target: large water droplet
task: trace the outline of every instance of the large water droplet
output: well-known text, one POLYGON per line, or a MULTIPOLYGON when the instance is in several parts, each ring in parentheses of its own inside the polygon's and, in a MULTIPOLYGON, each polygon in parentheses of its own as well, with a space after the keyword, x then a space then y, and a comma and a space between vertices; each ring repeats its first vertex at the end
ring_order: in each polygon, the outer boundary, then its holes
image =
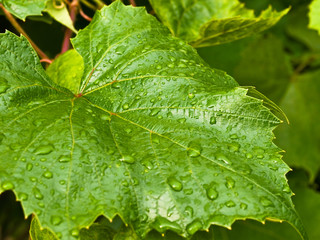
POLYGON ((125 155, 119 160, 126 163, 132 164, 136 161, 135 160, 132 156, 128 155, 125 155))
POLYGON ((61 224, 62 220, 63 219, 59 216, 57 216, 53 215, 53 217, 52 215, 50 220, 53 225, 57 225, 61 224))
POLYGON ((18 194, 18 199, 23 200, 27 200, 28 198, 28 194, 24 193, 22 193, 22 192, 18 194))
POLYGON ((43 195, 39 189, 38 188, 34 188, 33 192, 36 199, 41 200, 43 199, 43 195))
POLYGON ((213 187, 211 187, 206 190, 207 194, 207 197, 211 200, 213 200, 217 198, 219 194, 218 194, 217 190, 213 187))
POLYGON ((5 190, 10 190, 14 188, 14 184, 13 183, 9 181, 6 181, 2 183, 2 188, 5 190))
POLYGON ((187 226, 187 231, 189 235, 192 235, 198 231, 202 228, 202 225, 200 221, 197 220, 191 223, 187 226))
POLYGON ((183 187, 182 183, 176 178, 172 176, 173 177, 169 177, 167 181, 171 188, 176 191, 181 191, 183 187))
POLYGON ((45 155, 51 153, 54 149, 55 148, 51 145, 43 145, 45 146, 40 146, 35 149, 34 153, 38 155, 45 155))
POLYGON ((158 217, 155 222, 154 225, 155 228, 160 232, 165 232, 167 230, 172 230, 178 232, 182 231, 179 225, 179 224, 170 221, 164 218, 160 217, 158 217))
POLYGON ((192 218, 193 216, 193 208, 191 206, 187 206, 185 209, 185 211, 186 215, 187 215, 192 218))

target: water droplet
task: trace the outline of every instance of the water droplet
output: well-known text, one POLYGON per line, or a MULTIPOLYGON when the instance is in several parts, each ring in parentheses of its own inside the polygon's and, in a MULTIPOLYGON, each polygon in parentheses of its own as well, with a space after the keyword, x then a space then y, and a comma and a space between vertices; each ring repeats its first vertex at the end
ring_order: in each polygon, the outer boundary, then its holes
POLYGON ((164 218, 160 217, 158 217, 155 222, 154 225, 155 229, 159 231, 160 232, 165 232, 167 230, 172 230, 178 232, 182 231, 179 225, 179 224, 170 221, 164 218))
POLYGON ((122 46, 118 46, 115 51, 116 51, 116 54, 121 55, 124 53, 127 47, 124 45, 120 45, 122 46))
POLYGON ((111 84, 111 87, 115 89, 119 89, 120 87, 120 83, 118 82, 113 82, 115 83, 111 84))
POLYGON ((290 193, 291 193, 291 190, 289 186, 285 186, 283 189, 283 192, 290 193))
POLYGON ((193 99, 195 96, 195 94, 191 93, 189 93, 188 96, 189 99, 193 99))
POLYGON ((50 220, 52 224, 57 226, 57 225, 61 224, 62 220, 63 219, 59 216, 52 215, 50 220))
POLYGON ((78 229, 74 229, 71 231, 71 235, 74 237, 78 237, 79 235, 79 230, 78 229))
POLYGON ((237 143, 231 143, 230 145, 229 143, 228 149, 233 152, 235 152, 239 151, 239 144, 237 143))
POLYGON ((43 195, 42 194, 38 188, 34 188, 33 191, 34 195, 36 199, 41 200, 43 199, 43 195))
POLYGON ((39 147, 35 149, 34 153, 38 155, 46 155, 50 153, 54 150, 54 147, 51 145, 45 145, 43 146, 39 146, 39 147))
POLYGON ((71 156, 69 155, 62 155, 61 157, 60 155, 59 162, 62 163, 69 162, 71 160, 71 156))
POLYGON ((212 116, 211 115, 209 123, 212 124, 210 125, 216 124, 216 117, 212 116))
POLYGON ((132 156, 128 155, 125 155, 119 160, 126 163, 132 164, 136 161, 135 160, 132 156))
POLYGON ((250 153, 247 153, 246 156, 246 158, 250 159, 254 156, 250 153))
POLYGON ((242 203, 241 202, 240 207, 241 209, 246 210, 248 206, 246 205, 248 204, 242 203))
POLYGON ((67 182, 65 180, 61 180, 58 182, 62 185, 63 185, 67 182))
POLYGON ((226 184, 225 184, 227 188, 231 189, 234 188, 235 184, 235 181, 230 177, 226 177, 226 184))
POLYGON ((104 114, 100 116, 100 119, 104 121, 108 121, 112 119, 111 118, 110 115, 104 114))
POLYGON ((125 104, 121 107, 125 110, 129 109, 129 105, 127 104, 125 104))
POLYGON ((176 191, 181 191, 183 187, 182 183, 176 178, 174 177, 169 177, 167 181, 171 188, 176 191))
POLYGON ((261 204, 265 207, 267 207, 273 205, 272 201, 265 197, 261 197, 260 200, 261 204))
POLYGON ((219 195, 215 188, 211 187, 206 190, 207 194, 207 197, 211 200, 215 200, 218 196, 219 195))
POLYGON ((31 171, 33 168, 33 164, 31 163, 27 163, 26 165, 26 169, 29 171, 31 171))
POLYGON ((6 181, 2 183, 2 188, 5 190, 10 190, 14 188, 14 184, 9 181, 6 181))
POLYGON ((230 163, 228 158, 224 155, 221 153, 220 153, 216 154, 217 161, 218 160, 224 162, 225 164, 229 164, 230 163))
POLYGON ((155 116, 159 113, 161 109, 152 109, 149 115, 151 116, 155 116))
POLYGON ((28 199, 28 195, 25 193, 19 193, 18 196, 19 199, 22 200, 27 200, 28 199))
POLYGON ((153 164, 149 161, 148 160, 144 160, 142 163, 143 167, 144 166, 149 170, 151 170, 153 168, 153 164))
POLYGON ((191 206, 187 206, 185 209, 185 211, 186 215, 192 218, 193 216, 193 208, 191 206))
POLYGON ((198 231, 202 228, 202 225, 200 221, 197 220, 191 223, 187 226, 187 231, 189 235, 192 235, 198 231))
POLYGON ((225 205, 230 208, 233 207, 235 207, 237 205, 231 200, 227 202, 226 203, 225 205))
POLYGON ((202 149, 198 146, 193 146, 192 148, 188 148, 187 153, 188 156, 191 157, 196 157, 200 156, 201 152, 202 149))
POLYGON ((193 189, 189 188, 191 189, 184 189, 184 193, 187 195, 189 195, 193 194, 193 189))
POLYGON ((182 124, 186 122, 186 119, 185 118, 181 118, 177 120, 179 121, 178 122, 182 124))
POLYGON ((44 177, 49 179, 53 177, 53 176, 52 172, 48 171, 46 171, 46 173, 45 171, 43 175, 44 177))

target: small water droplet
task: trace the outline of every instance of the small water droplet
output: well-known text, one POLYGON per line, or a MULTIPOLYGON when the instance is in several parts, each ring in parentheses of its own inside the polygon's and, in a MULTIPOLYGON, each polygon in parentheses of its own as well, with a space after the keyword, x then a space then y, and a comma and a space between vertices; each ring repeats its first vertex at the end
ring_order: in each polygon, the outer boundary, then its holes
POLYGON ((285 186, 283 189, 283 192, 290 193, 291 193, 291 190, 289 186, 285 186))
POLYGON ((136 161, 135 160, 132 156, 128 155, 125 155, 119 160, 126 163, 132 164, 136 161))
POLYGON ((127 104, 125 104, 121 107, 125 110, 129 109, 129 105, 127 104))
POLYGON ((227 188, 231 189, 234 188, 235 184, 235 181, 230 177, 226 177, 226 184, 225 184, 227 188))
POLYGON ((187 226, 187 231, 189 235, 192 235, 198 231, 202 228, 202 225, 200 221, 197 220, 191 223, 187 226))
POLYGON ((22 200, 27 200, 28 198, 28 194, 24 193, 19 193, 18 196, 19 199, 22 200))
POLYGON ((111 84, 111 87, 115 89, 119 89, 120 87, 120 83, 118 82, 113 82, 115 83, 111 84))
POLYGON ((46 155, 50 153, 54 150, 54 147, 51 145, 43 145, 45 146, 40 146, 35 149, 34 153, 38 155, 46 155))
POLYGON ((181 118, 177 120, 179 121, 178 122, 182 124, 186 122, 186 119, 185 118, 181 118))
POLYGON ((149 115, 151 116, 155 116, 159 113, 161 109, 152 109, 149 115))
POLYGON ((100 117, 100 119, 104 121, 108 121, 111 120, 111 119, 110 115, 104 114, 103 113, 100 117))
POLYGON ((188 96, 189 99, 193 99, 195 96, 195 94, 191 93, 189 93, 188 96))
POLYGON ((185 209, 185 211, 186 215, 192 218, 193 216, 193 208, 191 206, 187 206, 185 209))
POLYGON ((241 209, 246 210, 248 206, 246 205, 248 204, 242 203, 241 202, 240 207, 241 209))
POLYGON ((41 192, 38 188, 34 188, 33 191, 34 195, 36 199, 41 200, 43 199, 43 196, 41 192))
POLYGON ((26 165, 26 169, 29 171, 31 171, 33 168, 33 164, 31 163, 27 163, 26 165))
POLYGON ((250 153, 247 153, 246 156, 246 158, 250 159, 254 156, 250 153))
POLYGON ((71 160, 71 156, 69 155, 62 155, 61 157, 60 155, 59 162, 62 163, 69 162, 71 160))
POLYGON ((212 187, 211 187, 206 190, 207 194, 207 197, 211 200, 215 200, 218 196, 219 195, 216 189, 212 187))
POLYGON ((210 125, 216 124, 216 117, 212 116, 211 115, 209 123, 212 124, 210 125))
POLYGON ((193 189, 189 188, 190 189, 184 189, 184 193, 187 195, 189 195, 193 194, 193 189))
POLYGON ((260 200, 261 204, 265 207, 267 207, 273 205, 272 201, 265 197, 261 197, 260 200))
POLYGON ((228 147, 229 150, 233 152, 235 152, 239 151, 239 147, 240 147, 238 143, 230 143, 228 147))
POLYGON ((169 177, 167 181, 171 188, 176 191, 181 191, 183 187, 182 183, 176 178, 174 177, 169 177))
POLYGON ((57 225, 61 224, 62 220, 63 219, 59 216, 52 215, 50 220, 52 224, 57 226, 57 225))
POLYGON ((58 182, 62 185, 65 185, 66 181, 65 180, 61 180, 58 182))
POLYGON ((14 184, 13 183, 9 181, 6 181, 2 183, 2 188, 5 190, 10 190, 14 188, 14 184))
POLYGON ((127 47, 125 45, 121 45, 117 47, 115 51, 116 51, 116 54, 121 55, 124 53, 127 47))
POLYGON ((45 171, 43 175, 44 177, 49 179, 53 177, 53 173, 49 171, 46 171, 46 173, 45 171))
POLYGON ((230 208, 233 207, 237 206, 236 205, 232 200, 228 201, 227 201, 225 205, 230 208))
POLYGON ((217 160, 224 162, 225 164, 229 164, 230 162, 230 161, 225 155, 221 153, 217 153, 216 156, 217 160))
POLYGON ((71 235, 74 237, 78 237, 79 235, 79 230, 78 229, 74 229, 71 231, 71 235))
POLYGON ((192 148, 188 148, 187 153, 189 157, 196 157, 200 156, 201 152, 201 148, 197 147, 199 148, 194 147, 192 148))

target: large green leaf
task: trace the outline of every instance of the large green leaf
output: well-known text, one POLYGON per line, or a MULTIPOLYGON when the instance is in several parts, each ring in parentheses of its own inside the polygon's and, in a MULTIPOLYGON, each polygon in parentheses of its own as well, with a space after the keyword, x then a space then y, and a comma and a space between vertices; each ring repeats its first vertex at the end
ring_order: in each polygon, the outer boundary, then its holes
POLYGON ((186 0, 178 1, 156 0, 149 0, 158 16, 174 35, 179 37, 190 43, 195 47, 202 47, 215 45, 236 40, 264 30, 274 25, 282 16, 286 14, 288 10, 280 12, 275 12, 270 7, 262 12, 260 16, 256 17, 253 10, 246 9, 243 4, 236 0, 186 0))
POLYGON ((313 0, 311 4, 310 5, 309 20, 310 18, 309 27, 317 30, 320 35, 320 0, 313 0))
POLYGON ((59 238, 68 239, 78 237, 80 228, 89 226, 100 214, 112 219, 117 214, 142 237, 152 229, 162 232, 171 230, 183 236, 189 236, 202 229, 208 229, 211 224, 229 227, 237 219, 249 218, 261 221, 266 219, 285 220, 298 229, 303 237, 307 238, 290 198, 291 194, 285 176, 289 168, 281 159, 280 149, 272 143, 273 135, 272 131, 280 122, 259 100, 246 96, 246 90, 238 87, 237 83, 225 73, 209 68, 192 47, 173 37, 160 23, 141 8, 126 7, 118 1, 96 14, 90 25, 79 33, 73 41, 74 48, 84 59, 84 73, 76 94, 55 84, 46 74, 25 38, 19 38, 8 32, 0 35, 0 53, 1 93, 0 98, 1 144, 0 185, 2 191, 12 189, 22 203, 26 214, 35 213, 43 227, 51 229, 59 238))
POLYGON ((25 20, 26 17, 32 15, 41 15, 41 12, 45 7, 47 0, 0 0, 0 4, 1 2, 7 10, 18 18, 25 20))

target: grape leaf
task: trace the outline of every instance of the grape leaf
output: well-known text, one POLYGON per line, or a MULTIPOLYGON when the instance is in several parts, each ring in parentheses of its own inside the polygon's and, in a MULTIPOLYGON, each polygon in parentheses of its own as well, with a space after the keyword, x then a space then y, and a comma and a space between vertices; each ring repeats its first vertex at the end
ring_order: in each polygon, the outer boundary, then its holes
POLYGON ((236 40, 264 30, 272 26, 284 15, 288 12, 288 9, 279 12, 273 11, 271 7, 265 10, 257 18, 254 14, 254 10, 250 10, 245 8, 243 3, 241 3, 237 0, 199 0, 186 0, 173 2, 164 0, 149 0, 158 16, 174 35, 183 39, 195 47, 202 47, 216 45, 236 40))
POLYGON ((47 0, 0 0, 0 1, 9 12, 18 18, 24 21, 26 17, 30 15, 41 15, 41 11, 45 8, 47 0))
POLYGON ((48 75, 52 80, 54 82, 59 85, 68 89, 76 94, 80 84, 81 79, 83 74, 83 70, 84 66, 82 57, 74 50, 69 50, 54 60, 52 64, 50 64, 46 71, 48 75))
POLYGON ((313 0, 311 4, 309 6, 310 11, 309 12, 309 27, 317 30, 320 35, 320 0, 313 0))
POLYGON ((46 5, 46 8, 42 11, 47 12, 48 12, 50 16, 52 16, 54 19, 70 29, 74 32, 77 33, 77 30, 74 28, 72 20, 70 16, 67 8, 64 2, 62 0, 61 5, 57 6, 55 5, 55 1, 57 0, 49 0, 46 5))
POLYGON ((208 67, 192 47, 171 36, 170 32, 142 8, 125 7, 119 0, 97 13, 89 26, 80 31, 72 42, 75 50, 80 54, 84 62, 83 76, 76 94, 56 84, 47 76, 34 52, 24 37, 19 38, 8 32, 0 35, 0 59, 1 87, 0 104, 1 138, 0 191, 13 190, 22 204, 26 215, 33 213, 38 217, 42 227, 51 229, 61 240, 79 236, 80 228, 89 226, 100 214, 110 219, 118 215, 143 238, 152 228, 162 233, 171 230, 186 237, 213 224, 229 227, 237 219, 249 218, 261 221, 268 219, 288 221, 307 239, 304 229, 291 201, 291 192, 284 176, 290 168, 281 160, 280 149, 274 145, 272 131, 280 122, 259 100, 246 95, 246 91, 225 73, 208 67))

